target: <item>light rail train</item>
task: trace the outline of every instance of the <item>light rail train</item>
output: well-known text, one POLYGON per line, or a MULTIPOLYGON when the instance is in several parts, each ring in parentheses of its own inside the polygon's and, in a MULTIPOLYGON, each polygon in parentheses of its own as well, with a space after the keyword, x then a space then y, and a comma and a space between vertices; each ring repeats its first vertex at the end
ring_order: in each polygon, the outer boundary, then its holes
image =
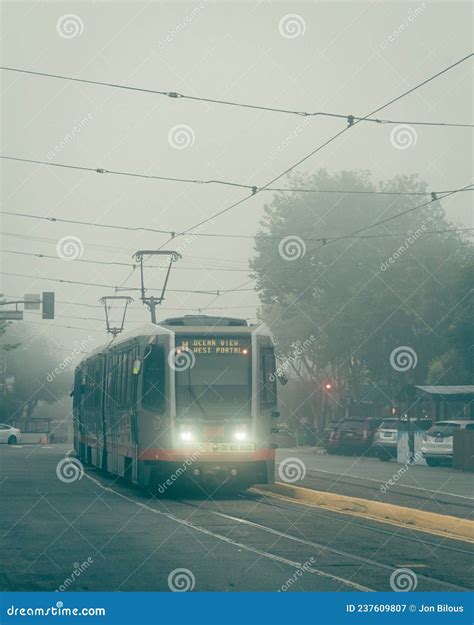
POLYGON ((275 450, 271 440, 277 416, 276 369, 272 337, 266 326, 248 325, 246 320, 199 315, 170 318, 155 325, 150 323, 118 336, 110 345, 98 349, 84 359, 75 370, 73 401, 75 449, 82 461, 139 485, 163 492, 178 481, 206 488, 224 485, 241 488, 260 483, 272 483, 274 479, 275 450))

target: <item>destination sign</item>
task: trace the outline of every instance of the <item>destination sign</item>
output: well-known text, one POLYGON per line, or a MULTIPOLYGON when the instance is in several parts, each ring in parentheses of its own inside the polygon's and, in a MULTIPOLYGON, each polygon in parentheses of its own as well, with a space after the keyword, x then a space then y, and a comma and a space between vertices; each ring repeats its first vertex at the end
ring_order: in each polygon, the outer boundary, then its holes
POLYGON ((184 350, 191 350, 195 354, 237 355, 245 355, 249 354, 250 348, 248 339, 242 338, 225 338, 191 337, 181 338, 180 347, 184 350))

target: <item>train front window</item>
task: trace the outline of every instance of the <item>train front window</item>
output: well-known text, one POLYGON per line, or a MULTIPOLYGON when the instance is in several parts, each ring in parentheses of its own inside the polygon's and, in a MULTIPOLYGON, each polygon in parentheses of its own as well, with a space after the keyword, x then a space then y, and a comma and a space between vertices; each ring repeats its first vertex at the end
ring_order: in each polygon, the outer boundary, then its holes
POLYGON ((250 401, 251 369, 250 344, 248 338, 212 337, 189 337, 177 340, 176 369, 176 400, 178 417, 209 420, 249 418, 250 414, 250 401))

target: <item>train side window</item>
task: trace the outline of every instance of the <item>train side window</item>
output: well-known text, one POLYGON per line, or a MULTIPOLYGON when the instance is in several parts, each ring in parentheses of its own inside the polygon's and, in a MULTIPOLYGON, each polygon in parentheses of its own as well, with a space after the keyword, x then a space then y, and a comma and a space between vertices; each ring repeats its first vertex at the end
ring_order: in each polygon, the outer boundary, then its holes
POLYGON ((123 379, 124 357, 123 353, 119 353, 117 357, 118 358, 117 379, 117 383, 116 402, 117 406, 122 406, 122 401, 123 379))
POLYGON ((163 412, 165 408, 165 356, 164 349, 160 346, 153 345, 146 354, 144 360, 142 399, 142 404, 144 408, 158 412, 163 412))
POLYGON ((272 348, 262 348, 261 352, 260 373, 260 399, 263 408, 269 409, 275 407, 277 402, 276 397, 276 363, 274 353, 272 348))
POLYGON ((128 356, 127 352, 123 352, 121 356, 122 363, 121 376, 121 384, 120 403, 121 407, 126 407, 127 403, 127 385, 128 379, 127 381, 128 356))
POLYGON ((114 354, 112 358, 111 383, 111 394, 110 392, 111 400, 111 406, 112 410, 116 410, 117 404, 118 391, 119 381, 118 383, 120 369, 119 364, 118 355, 114 354))
POLYGON ((130 405, 130 399, 131 377, 131 372, 132 354, 129 350, 125 355, 125 366, 124 389, 124 405, 129 408, 130 405))
POLYGON ((83 379, 84 377, 83 369, 77 368, 75 372, 74 384, 73 403, 73 408, 78 408, 83 402, 83 392, 85 391, 85 387, 83 379))
POLYGON ((100 380, 101 374, 100 363, 98 360, 95 364, 93 372, 93 383, 92 400, 92 404, 94 411, 99 410, 100 406, 100 388, 101 378, 100 380))

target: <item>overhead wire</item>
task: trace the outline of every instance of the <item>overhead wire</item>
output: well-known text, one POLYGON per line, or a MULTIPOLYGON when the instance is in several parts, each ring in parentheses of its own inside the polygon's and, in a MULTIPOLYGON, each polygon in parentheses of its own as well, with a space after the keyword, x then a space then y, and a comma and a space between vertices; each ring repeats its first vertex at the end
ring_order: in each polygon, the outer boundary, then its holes
POLYGON ((370 117, 378 111, 364 117, 325 111, 302 111, 224 100, 207 97, 193 96, 173 91, 160 90, 138 87, 116 83, 86 79, 64 75, 4 66, 0 66, 0 70, 30 75, 50 78, 72 82, 76 82, 118 89, 164 96, 174 99, 185 99, 198 102, 203 102, 233 107, 288 114, 306 117, 329 117, 347 120, 350 125, 360 121, 382 124, 404 124, 430 126, 459 127, 473 127, 473 124, 450 122, 441 122, 381 119, 370 117))
MULTIPOLYGON (((350 128, 364 121, 382 121, 371 119, 373 115, 401 99, 470 58, 474 55, 471 53, 406 91, 363 117, 358 117, 350 116, 348 125, 289 167, 262 187, 251 187, 252 193, 236 202, 220 210, 183 231, 172 234, 170 241, 176 236, 181 236, 213 220, 219 216, 242 204, 258 193, 266 190, 279 179, 288 174, 312 156, 334 141, 350 128)), ((407 210, 365 227, 343 236, 331 239, 333 241, 356 235, 368 229, 384 223, 412 211, 427 205, 436 200, 441 198, 432 196, 431 200, 420 205, 407 210)), ((85 168, 78 166, 71 166, 76 169, 95 171, 98 173, 120 173, 129 176, 128 172, 115 172, 102 169, 85 168)), ((81 284, 87 284, 90 286, 99 286, 102 288, 107 285, 98 285, 57 279, 47 278, 47 279, 61 282, 81 284)), ((10 160, 18 160, 26 162, 39 162, 32 159, 22 159, 15 157, 1 156, 10 160)), ((468 185, 462 189, 449 192, 442 196, 447 197, 462 190, 466 190, 473 185, 468 185)), ((41 164, 44 164, 63 167, 70 167, 70 166, 42 161, 41 164)), ((236 292, 240 290, 253 290, 251 289, 241 289, 237 288, 221 292, 236 292)), ((219 295, 220 291, 212 292, 207 291, 204 293, 210 293, 219 295)), ((237 103, 219 102, 223 104, 228 104, 237 105, 237 103)), ((159 92, 163 95, 170 95, 170 92, 159 92)), ((24 277, 41 278, 38 276, 22 276, 24 277)), ((182 182, 190 180, 182 179, 175 179, 182 182)), ((234 186, 242 186, 237 183, 230 183, 234 186)), ((5 272, 5 275, 14 275, 21 276, 20 274, 9 274, 5 272)), ((179 97, 180 94, 175 94, 171 97, 179 97)), ((34 72, 24 71, 24 73, 36 73, 34 72)), ((83 82, 81 79, 71 79, 76 80, 83 82)), ((202 184, 202 181, 193 181, 202 184)), ((1 68, 11 70, 14 68, 1 68)), ((141 90, 137 88, 131 88, 134 90, 141 90)), ((106 288, 118 288, 110 286, 106 288)), ((61 77, 57 76, 50 75, 53 77, 61 77)), ((86 82, 95 82, 93 81, 83 81, 86 82)), ((177 293, 181 290, 175 290, 177 293)), ((167 241, 162 245, 166 245, 167 241)), ((110 84, 107 86, 114 86, 110 84)))
MULTIPOLYGON (((77 258, 73 259, 65 259, 69 262, 74 262, 113 266, 119 266, 132 267, 133 269, 138 268, 138 264, 129 263, 125 263, 117 261, 103 261, 92 259, 77 258)), ((0 249, 0 253, 13 254, 48 259, 64 261, 64 259, 57 255, 55 256, 42 253, 37 253, 14 250, 0 249)), ((201 270, 214 271, 241 272, 248 272, 248 269, 240 269, 216 267, 197 267, 180 266, 173 268, 176 269, 190 271, 203 271, 201 270)), ((151 269, 165 269, 158 265, 147 265, 151 269)))
MULTIPOLYGON (((9 211, 0 211, 0 214, 18 217, 28 218, 46 221, 53 223, 67 223, 92 227, 116 229, 127 231, 146 231, 158 233, 172 234, 172 231, 164 230, 159 230, 143 227, 138 227, 120 226, 113 224, 102 224, 88 221, 74 220, 9 211)), ((193 236, 197 236, 221 238, 252 239, 258 238, 279 240, 281 237, 277 235, 268 235, 264 234, 252 235, 243 235, 227 233, 193 233, 193 236)), ((441 194, 448 194, 466 191, 474 191, 474 188, 469 188, 473 185, 469 185, 466 187, 454 190, 435 193, 431 193, 432 198, 437 197, 441 194)), ((306 242, 316 242, 325 240, 329 240, 334 237, 326 236, 322 236, 317 238, 311 237, 300 237, 306 242)), ((473 228, 458 228, 426 232, 425 234, 470 230, 473 228)), ((385 233, 383 234, 371 235, 373 237, 402 236, 406 236, 410 233, 385 233)), ((28 238, 29 235, 24 235, 20 233, 4 233, 8 236, 15 236, 21 238, 28 238)), ((132 265, 126 263, 103 263, 106 264, 113 264, 132 265)), ((243 269, 238 269, 238 271, 246 271, 243 269)), ((204 260, 215 260, 210 258, 204 260)), ((54 242, 50 238, 49 242, 54 242)))
POLYGON ((195 224, 178 234, 185 234, 215 219, 242 204, 292 171, 297 167, 323 149, 334 141, 340 136, 369 117, 375 114, 405 97, 454 68, 473 56, 474 53, 470 53, 447 67, 419 83, 413 87, 378 107, 362 118, 358 119, 335 134, 318 146, 313 150, 273 178, 266 184, 250 195, 246 196, 195 224))
MULTIPOLYGON (((23 274, 11 272, 0 271, 0 275, 6 275, 25 278, 30 278, 38 280, 43 280, 69 284, 75 284, 100 288, 109 288, 118 291, 122 290, 131 291, 140 291, 140 288, 128 288, 122 289, 115 285, 101 284, 93 282, 86 282, 48 277, 47 276, 23 274)), ((195 294, 218 295, 223 295, 234 292, 253 291, 253 289, 241 289, 238 288, 234 289, 197 290, 181 289, 167 289, 167 292, 195 294)), ((161 289, 148 289, 152 291, 161 291, 161 289)))
MULTIPOLYGON (((227 186, 243 188, 251 190, 253 195, 261 191, 288 193, 340 194, 371 195, 379 195, 420 196, 429 195, 433 193, 443 193, 447 191, 431 191, 419 192, 367 189, 368 190, 357 189, 353 190, 335 189, 320 189, 308 187, 274 187, 266 185, 262 187, 250 184, 233 182, 220 179, 214 179, 204 180, 192 178, 181 178, 115 170, 64 163, 60 163, 38 159, 18 157, 9 155, 0 155, 0 159, 11 161, 90 172, 129 177, 203 185, 217 184, 227 186)), ((150 232, 171 233, 173 232, 151 228, 150 232)))

